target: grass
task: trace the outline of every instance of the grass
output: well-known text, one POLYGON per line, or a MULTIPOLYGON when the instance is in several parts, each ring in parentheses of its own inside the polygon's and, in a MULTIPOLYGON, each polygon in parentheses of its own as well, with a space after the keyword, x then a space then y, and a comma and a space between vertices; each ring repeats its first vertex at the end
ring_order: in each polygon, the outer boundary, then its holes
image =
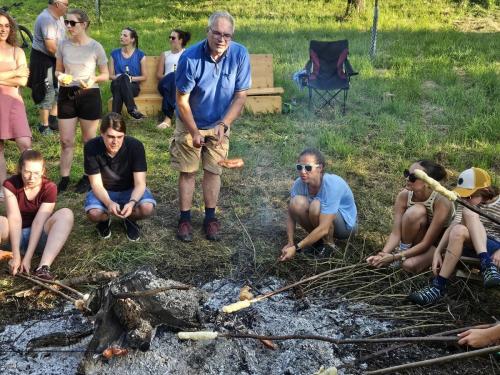
MULTIPOLYGON (((306 146, 317 146, 327 155, 328 169, 346 178, 353 189, 359 210, 360 233, 350 250, 368 254, 381 248, 391 226, 391 209, 395 196, 404 183, 400 172, 416 159, 429 158, 441 162, 450 170, 450 186, 460 171, 471 166, 480 166, 490 171, 497 181, 500 170, 500 67, 499 8, 469 7, 454 1, 381 1, 377 56, 372 62, 368 55, 373 1, 367 1, 365 11, 344 22, 336 20, 343 14, 345 1, 268 0, 264 1, 178 1, 140 0, 133 2, 115 0, 102 3, 102 25, 93 22, 89 31, 109 52, 117 46, 121 27, 132 26, 138 30, 141 48, 149 55, 157 55, 167 48, 167 37, 172 28, 178 27, 191 31, 195 42, 203 38, 208 14, 217 9, 226 9, 234 15, 237 23, 236 40, 244 44, 251 53, 273 53, 275 84, 285 88, 284 102, 296 103, 289 114, 261 116, 244 115, 234 126, 230 155, 243 157, 247 165, 243 170, 225 172, 218 211, 224 227, 224 239, 219 244, 205 241, 198 229, 202 223, 203 204, 198 183, 194 201, 195 243, 186 245, 175 240, 175 227, 178 215, 176 175, 169 166, 168 144, 173 130, 158 131, 154 119, 129 126, 129 133, 145 143, 149 166, 148 183, 159 203, 157 216, 142 223, 143 235, 140 242, 128 243, 118 222, 112 225, 113 237, 108 241, 98 241, 94 228, 85 219, 82 208, 84 196, 68 193, 60 196, 58 207, 71 207, 76 215, 76 226, 67 245, 53 266, 57 273, 66 276, 88 273, 98 269, 131 270, 143 264, 155 264, 162 274, 188 282, 223 276, 242 277, 254 272, 254 261, 260 274, 270 268, 278 275, 306 272, 299 261, 276 266, 275 259, 286 238, 284 222, 288 192, 294 175, 293 164, 298 153, 306 146), (349 39, 351 63, 361 74, 353 79, 346 117, 329 111, 317 116, 307 111, 306 94, 296 88, 290 78, 293 72, 302 68, 308 58, 308 44, 311 39, 332 40, 349 39), (245 235, 242 225, 247 229, 252 241, 245 235)), ((34 131, 34 147, 43 151, 49 163, 49 176, 57 182, 59 149, 56 137, 42 138, 34 131)), ((21 24, 31 25, 45 3, 29 0, 13 12, 21 24)), ((71 177, 75 182, 83 171, 81 145, 76 151, 71 177)), ((5 147, 9 171, 13 173, 18 154, 13 143, 5 147)), ((23 90, 30 122, 36 124, 36 110, 31 101, 28 90, 23 90)), ((86 9, 94 19, 92 3, 76 0, 71 5, 86 9)), ((102 89, 104 102, 110 97, 108 84, 102 89)), ((5 275, 0 287, 9 288, 12 282, 5 275)))

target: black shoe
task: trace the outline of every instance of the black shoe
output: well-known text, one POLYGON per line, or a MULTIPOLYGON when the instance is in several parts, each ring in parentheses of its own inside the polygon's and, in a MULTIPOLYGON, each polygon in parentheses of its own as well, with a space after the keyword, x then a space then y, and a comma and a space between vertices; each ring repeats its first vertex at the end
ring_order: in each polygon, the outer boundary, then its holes
POLYGON ((49 128, 53 131, 55 132, 59 130, 58 121, 58 120, 56 116, 49 115, 49 128))
POLYGON ((126 233, 128 240, 134 242, 139 240, 140 238, 140 229, 137 223, 127 218, 123 220, 123 221, 126 232, 126 233))
POLYGON ((45 126, 41 124, 39 124, 38 127, 38 131, 39 131, 41 135, 46 136, 52 135, 53 133, 53 131, 48 127, 50 126, 45 126))
POLYGON ((137 120, 140 120, 146 117, 145 115, 140 112, 136 109, 133 110, 129 112, 129 114, 132 117, 137 120))
POLYGON ((96 228, 99 234, 102 239, 107 239, 111 237, 110 224, 110 219, 108 218, 107 220, 99 222, 96 226, 96 228))
POLYGON ((80 193, 80 194, 88 192, 90 189, 90 184, 88 176, 85 175, 81 177, 81 178, 78 182, 75 188, 75 192, 80 193))
POLYGON ((61 177, 61 179, 57 186, 58 194, 59 194, 67 190, 70 181, 68 176, 64 177, 61 177))
POLYGON ((445 297, 446 291, 438 287, 434 280, 432 284, 412 293, 407 298, 412 302, 421 306, 426 306, 435 304, 445 297))

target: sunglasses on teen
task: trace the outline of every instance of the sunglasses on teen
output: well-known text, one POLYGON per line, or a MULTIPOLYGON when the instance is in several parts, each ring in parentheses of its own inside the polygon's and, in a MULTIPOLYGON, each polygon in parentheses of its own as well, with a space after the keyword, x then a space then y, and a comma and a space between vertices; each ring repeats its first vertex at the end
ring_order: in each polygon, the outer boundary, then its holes
POLYGON ((410 173, 408 169, 405 169, 403 172, 404 177, 408 179, 410 182, 414 183, 418 178, 414 173, 410 173))
POLYGON ((312 171, 313 167, 318 167, 321 165, 317 164, 312 165, 310 164, 296 164, 296 168, 298 172, 301 172, 304 168, 306 172, 310 172, 312 171))
POLYGON ((77 25, 75 24, 85 23, 81 21, 65 20, 64 21, 65 26, 69 26, 74 27, 77 25))
POLYGON ((175 40, 178 38, 174 36, 169 36, 169 39, 171 40, 175 40))

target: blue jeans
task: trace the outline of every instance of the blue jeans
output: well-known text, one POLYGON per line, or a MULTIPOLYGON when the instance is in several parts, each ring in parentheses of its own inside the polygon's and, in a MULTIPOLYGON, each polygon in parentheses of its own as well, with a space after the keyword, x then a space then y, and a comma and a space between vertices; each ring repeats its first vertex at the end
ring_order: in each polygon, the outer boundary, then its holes
MULTIPOLYGON (((91 189, 87 194, 85 199, 84 208, 86 213, 92 209, 98 209, 107 213, 108 212, 107 208, 94 194, 91 189)), ((133 189, 128 190, 115 192, 116 191, 108 191, 108 195, 112 201, 117 203, 122 206, 129 202, 133 189)), ((146 188, 143 195, 137 204, 138 206, 145 203, 151 203, 155 208, 157 204, 150 190, 146 188)))
POLYGON ((159 92, 163 98, 162 105, 162 110, 165 116, 167 116, 171 119, 173 118, 176 102, 175 72, 173 72, 164 76, 159 82, 157 87, 159 92))
MULTIPOLYGON (((26 228, 22 228, 21 236, 20 249, 21 254, 24 255, 26 251, 28 246, 31 233, 31 226, 26 228)), ((35 249, 35 253, 40 255, 43 253, 46 243, 48 236, 43 229, 38 243, 35 249)), ((5 250, 12 251, 11 247, 10 242, 1 245, 0 247, 5 250)))

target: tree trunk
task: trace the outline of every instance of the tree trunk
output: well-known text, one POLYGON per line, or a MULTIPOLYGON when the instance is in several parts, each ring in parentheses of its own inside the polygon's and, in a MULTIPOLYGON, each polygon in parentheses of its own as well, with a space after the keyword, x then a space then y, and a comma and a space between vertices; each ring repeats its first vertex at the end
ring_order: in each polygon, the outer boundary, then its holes
POLYGON ((364 6, 364 0, 347 0, 347 4, 344 16, 343 18, 345 19, 349 17, 353 12, 354 9, 357 13, 358 13, 363 10, 364 6))

